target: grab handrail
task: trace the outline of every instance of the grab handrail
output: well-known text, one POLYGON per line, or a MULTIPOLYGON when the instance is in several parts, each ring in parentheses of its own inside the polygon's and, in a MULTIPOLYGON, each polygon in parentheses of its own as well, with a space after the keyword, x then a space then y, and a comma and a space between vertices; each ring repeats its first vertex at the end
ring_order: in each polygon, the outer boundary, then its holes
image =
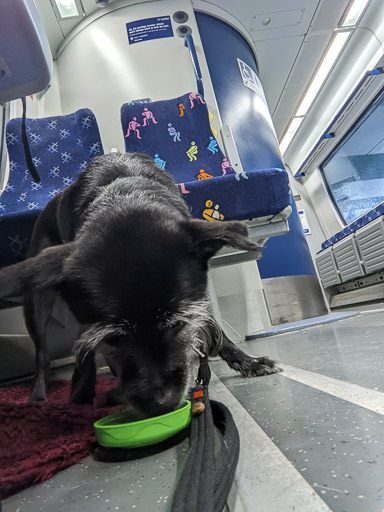
POLYGON ((198 92, 201 96, 204 96, 204 92, 203 81, 200 67, 195 47, 193 38, 191 34, 187 33, 185 36, 185 41, 184 43, 186 47, 188 47, 190 54, 197 84, 197 88, 198 92))
POLYGON ((5 168, 7 159, 6 142, 6 124, 9 119, 9 102, 4 102, 6 103, 0 104, 1 109, 0 132, 0 194, 1 196, 2 190, 5 186, 6 182, 6 177, 7 173, 5 168))

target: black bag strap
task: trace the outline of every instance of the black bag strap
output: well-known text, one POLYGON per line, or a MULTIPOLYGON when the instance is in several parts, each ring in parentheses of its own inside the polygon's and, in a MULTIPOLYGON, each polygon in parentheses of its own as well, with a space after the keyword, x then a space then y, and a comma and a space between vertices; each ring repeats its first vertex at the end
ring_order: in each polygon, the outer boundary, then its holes
POLYGON ((209 399, 208 386, 210 375, 210 371, 207 357, 200 359, 200 366, 197 384, 192 395, 192 410, 197 409, 195 403, 200 402, 206 407, 201 414, 192 418, 190 437, 190 448, 187 461, 176 488, 172 503, 171 512, 222 512, 227 500, 233 481, 238 461, 240 445, 239 434, 231 413, 225 405, 219 402, 209 399), (220 442, 219 450, 215 449, 216 441, 215 430, 218 431, 220 442), (206 376, 206 380, 199 381, 202 376, 206 376))
POLYGON ((21 131, 22 135, 22 139, 25 156, 28 169, 32 176, 35 182, 40 182, 40 177, 38 172, 33 162, 29 145, 26 129, 26 97, 21 98, 23 107, 22 120, 22 129, 21 131))

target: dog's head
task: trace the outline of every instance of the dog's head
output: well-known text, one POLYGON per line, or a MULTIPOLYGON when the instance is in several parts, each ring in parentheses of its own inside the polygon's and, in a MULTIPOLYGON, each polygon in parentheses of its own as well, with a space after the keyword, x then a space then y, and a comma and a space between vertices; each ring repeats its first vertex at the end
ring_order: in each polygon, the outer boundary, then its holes
POLYGON ((0 298, 12 297, 31 291, 54 287, 60 292, 83 327, 82 335, 75 345, 75 351, 80 361, 90 350, 100 349, 114 373, 119 377, 121 389, 127 402, 147 416, 165 413, 175 408, 183 398, 196 373, 192 363, 197 359, 194 347, 207 354, 213 351, 218 340, 219 332, 210 312, 207 297, 207 280, 208 260, 226 245, 245 250, 253 250, 257 248, 248 238, 247 230, 241 222, 211 222, 188 219, 183 219, 177 227, 163 224, 157 226, 155 238, 150 223, 133 221, 119 237, 109 229, 100 235, 88 229, 90 238, 78 238, 73 242, 45 249, 39 255, 0 271, 0 298), (128 238, 134 236, 134 243, 128 238))

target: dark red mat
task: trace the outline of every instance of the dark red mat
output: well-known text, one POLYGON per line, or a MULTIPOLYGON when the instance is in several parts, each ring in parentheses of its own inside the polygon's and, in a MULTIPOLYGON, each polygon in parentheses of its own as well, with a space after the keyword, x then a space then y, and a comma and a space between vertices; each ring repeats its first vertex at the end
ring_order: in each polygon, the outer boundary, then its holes
POLYGON ((95 406, 69 404, 70 381, 52 381, 48 389, 48 403, 27 403, 30 387, 0 388, 0 494, 3 499, 32 485, 43 482, 62 470, 80 461, 90 453, 96 442, 93 427, 93 423, 100 418, 114 412, 120 408, 105 407, 106 392, 117 385, 117 380, 112 378, 104 379, 98 375, 95 406))

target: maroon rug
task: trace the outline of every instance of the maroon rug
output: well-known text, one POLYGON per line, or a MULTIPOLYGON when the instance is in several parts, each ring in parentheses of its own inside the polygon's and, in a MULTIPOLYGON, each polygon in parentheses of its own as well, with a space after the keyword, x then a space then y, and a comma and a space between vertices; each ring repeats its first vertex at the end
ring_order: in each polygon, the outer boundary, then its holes
POLYGON ((106 392, 117 385, 116 379, 98 376, 95 406, 87 405, 74 405, 69 403, 70 381, 52 381, 48 389, 48 403, 27 403, 30 387, 0 388, 0 497, 5 498, 27 487, 45 481, 60 471, 80 461, 90 453, 96 442, 94 434, 93 423, 100 418, 114 412, 120 408, 105 407, 106 392))

